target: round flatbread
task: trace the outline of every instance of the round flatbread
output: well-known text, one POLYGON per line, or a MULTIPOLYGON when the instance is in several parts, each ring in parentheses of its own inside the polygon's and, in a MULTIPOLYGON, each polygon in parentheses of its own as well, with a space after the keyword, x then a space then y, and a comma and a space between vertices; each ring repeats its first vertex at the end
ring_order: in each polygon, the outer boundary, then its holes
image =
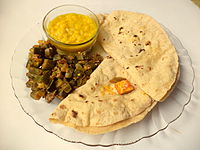
POLYGON ((172 87, 176 80, 177 75, 179 66, 178 57, 175 49, 168 37, 166 33, 159 24, 154 19, 149 16, 144 14, 125 11, 114 11, 110 14, 105 16, 101 26, 99 38, 100 42, 107 53, 113 57, 119 64, 125 68, 127 68, 127 72, 133 76, 134 76, 135 81, 142 90, 150 96, 157 101, 162 101, 167 93, 172 87))

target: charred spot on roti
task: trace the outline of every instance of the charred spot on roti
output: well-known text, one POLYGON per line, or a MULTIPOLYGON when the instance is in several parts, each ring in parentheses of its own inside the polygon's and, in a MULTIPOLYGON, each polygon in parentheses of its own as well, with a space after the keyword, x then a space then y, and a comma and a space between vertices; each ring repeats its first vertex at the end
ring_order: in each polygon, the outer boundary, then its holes
POLYGON ((135 68, 138 69, 143 69, 143 65, 136 65, 135 68))
POLYGON ((85 98, 85 96, 81 94, 79 94, 79 97, 84 98, 85 98))
POLYGON ((145 44, 146 46, 151 45, 151 42, 149 41, 148 40, 145 44))
POLYGON ((139 31, 141 33, 144 31, 141 31, 143 30, 139 31))
POLYGON ((106 56, 107 59, 111 59, 113 58, 109 55, 110 56, 106 56))
POLYGON ((111 83, 115 83, 119 82, 123 80, 126 80, 126 78, 120 77, 116 77, 112 78, 109 82, 111 83))
POLYGON ((148 67, 149 71, 151 71, 153 69, 150 67, 148 67))
POLYGON ((119 30, 118 34, 119 34, 123 33, 121 31, 123 28, 124 27, 120 27, 119 30))
POLYGON ((134 46, 136 46, 136 44, 134 42, 134 46))
POLYGON ((64 105, 60 105, 60 109, 66 109, 66 106, 64 105))
POLYGON ((118 20, 116 19, 118 18, 114 17, 113 16, 114 20, 118 20))
POLYGON ((118 99, 113 99, 114 102, 118 101, 116 100, 118 99))
POLYGON ((88 101, 85 101, 85 103, 88 103, 88 101))
POLYGON ((143 83, 142 82, 142 86, 145 86, 147 84, 143 83))
POLYGON ((118 115, 118 112, 113 112, 114 115, 118 115))
POLYGON ((103 38, 103 41, 105 41, 105 38, 103 38))
POLYGON ((143 95, 147 95, 147 93, 143 92, 143 95))
POLYGON ((139 46, 141 46, 140 42, 138 45, 139 46))
POLYGON ((96 81, 95 85, 97 86, 98 84, 96 81))
POLYGON ((94 102, 90 102, 93 104, 94 104, 94 102))
POLYGON ((138 53, 140 53, 146 50, 144 49, 140 49, 138 53))
POLYGON ((78 114, 79 113, 73 110, 72 111, 72 117, 75 118, 76 118, 78 114))
POLYGON ((119 43, 122 44, 121 40, 119 43))
POLYGON ((139 55, 134 55, 137 56, 139 55))
POLYGON ((96 110, 97 113, 100 114, 101 114, 101 111, 100 110, 96 110))
POLYGON ((55 112, 50 115, 55 116, 56 116, 56 113, 55 112))
POLYGON ((94 91, 96 89, 93 87, 91 87, 91 90, 94 91))
POLYGON ((99 102, 103 102, 103 100, 98 100, 99 102))
POLYGON ((165 56, 160 59, 163 61, 166 59, 164 58, 168 58, 165 56))
POLYGON ((133 35, 133 37, 139 37, 137 35, 133 35))
POLYGON ((134 97, 133 99, 132 97, 131 101, 135 101, 134 97))
POLYGON ((130 57, 133 57, 133 55, 130 55, 130 57))

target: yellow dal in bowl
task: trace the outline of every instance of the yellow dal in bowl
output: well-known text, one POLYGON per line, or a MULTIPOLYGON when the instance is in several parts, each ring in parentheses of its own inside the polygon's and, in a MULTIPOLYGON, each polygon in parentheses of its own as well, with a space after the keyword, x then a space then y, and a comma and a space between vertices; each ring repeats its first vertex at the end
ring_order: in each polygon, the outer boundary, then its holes
POLYGON ((67 13, 69 14, 60 15, 53 19, 48 25, 47 30, 49 35, 54 39, 60 42, 67 44, 78 44, 83 43, 89 40, 94 37, 97 31, 97 25, 94 20, 90 17, 85 15, 73 13, 67 13))

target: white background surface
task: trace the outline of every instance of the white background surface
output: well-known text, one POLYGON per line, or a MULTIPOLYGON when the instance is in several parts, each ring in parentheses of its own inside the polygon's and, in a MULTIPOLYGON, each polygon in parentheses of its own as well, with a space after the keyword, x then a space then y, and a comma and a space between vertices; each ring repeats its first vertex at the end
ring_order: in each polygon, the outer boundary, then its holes
POLYGON ((200 80, 199 76, 200 70, 200 9, 188 0, 123 0, 75 0, 45 0, 41 1, 37 0, 0 0, 0 97, 0 146, 0 150, 40 150, 44 149, 53 150, 57 149, 62 150, 95 149, 121 149, 125 150, 130 149, 166 150, 170 149, 173 150, 200 150, 200 80), (44 15, 53 7, 67 3, 70 4, 78 4, 87 7, 96 13, 103 12, 110 12, 115 9, 120 9, 136 11, 146 13, 153 17, 168 28, 179 38, 191 57, 196 76, 194 85, 195 87, 191 101, 186 107, 183 114, 177 121, 170 125, 167 129, 148 139, 144 139, 137 143, 126 147, 118 146, 106 148, 98 147, 93 147, 93 148, 79 144, 72 144, 62 140, 52 134, 48 133, 43 129, 34 123, 32 119, 23 112, 18 102, 13 93, 10 77, 9 73, 12 55, 17 44, 30 27, 41 21, 44 15))

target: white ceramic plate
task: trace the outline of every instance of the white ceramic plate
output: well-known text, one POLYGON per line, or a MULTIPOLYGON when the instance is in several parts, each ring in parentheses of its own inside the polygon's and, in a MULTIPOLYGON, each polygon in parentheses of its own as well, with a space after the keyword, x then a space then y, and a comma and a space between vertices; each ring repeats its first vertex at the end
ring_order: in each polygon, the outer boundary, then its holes
POLYGON ((11 66, 10 73, 12 81, 12 85, 14 93, 21 106, 25 113, 33 119, 35 123, 42 127, 48 132, 54 134, 60 138, 66 141, 74 143, 81 143, 90 146, 104 146, 123 145, 127 145, 136 143, 143 139, 148 138, 167 128, 169 124, 177 120, 181 115, 184 110, 184 108, 190 101, 191 95, 193 91, 194 72, 191 64, 191 60, 186 50, 176 36, 171 33, 167 28, 163 27, 167 32, 177 51, 180 59, 180 78, 178 82, 176 87, 169 97, 163 102, 158 104, 145 118, 145 119, 138 123, 129 126, 120 130, 101 135, 90 135, 78 132, 73 129, 57 124, 53 124, 48 121, 48 118, 51 113, 58 104, 60 100, 54 100, 51 104, 46 103, 44 99, 38 101, 34 100, 30 97, 30 89, 27 88, 25 84, 27 80, 26 73, 27 71, 25 67, 27 61, 28 51, 37 41, 43 39, 42 33, 40 29, 40 25, 38 24, 34 26, 30 30, 19 43, 14 53, 11 66))

